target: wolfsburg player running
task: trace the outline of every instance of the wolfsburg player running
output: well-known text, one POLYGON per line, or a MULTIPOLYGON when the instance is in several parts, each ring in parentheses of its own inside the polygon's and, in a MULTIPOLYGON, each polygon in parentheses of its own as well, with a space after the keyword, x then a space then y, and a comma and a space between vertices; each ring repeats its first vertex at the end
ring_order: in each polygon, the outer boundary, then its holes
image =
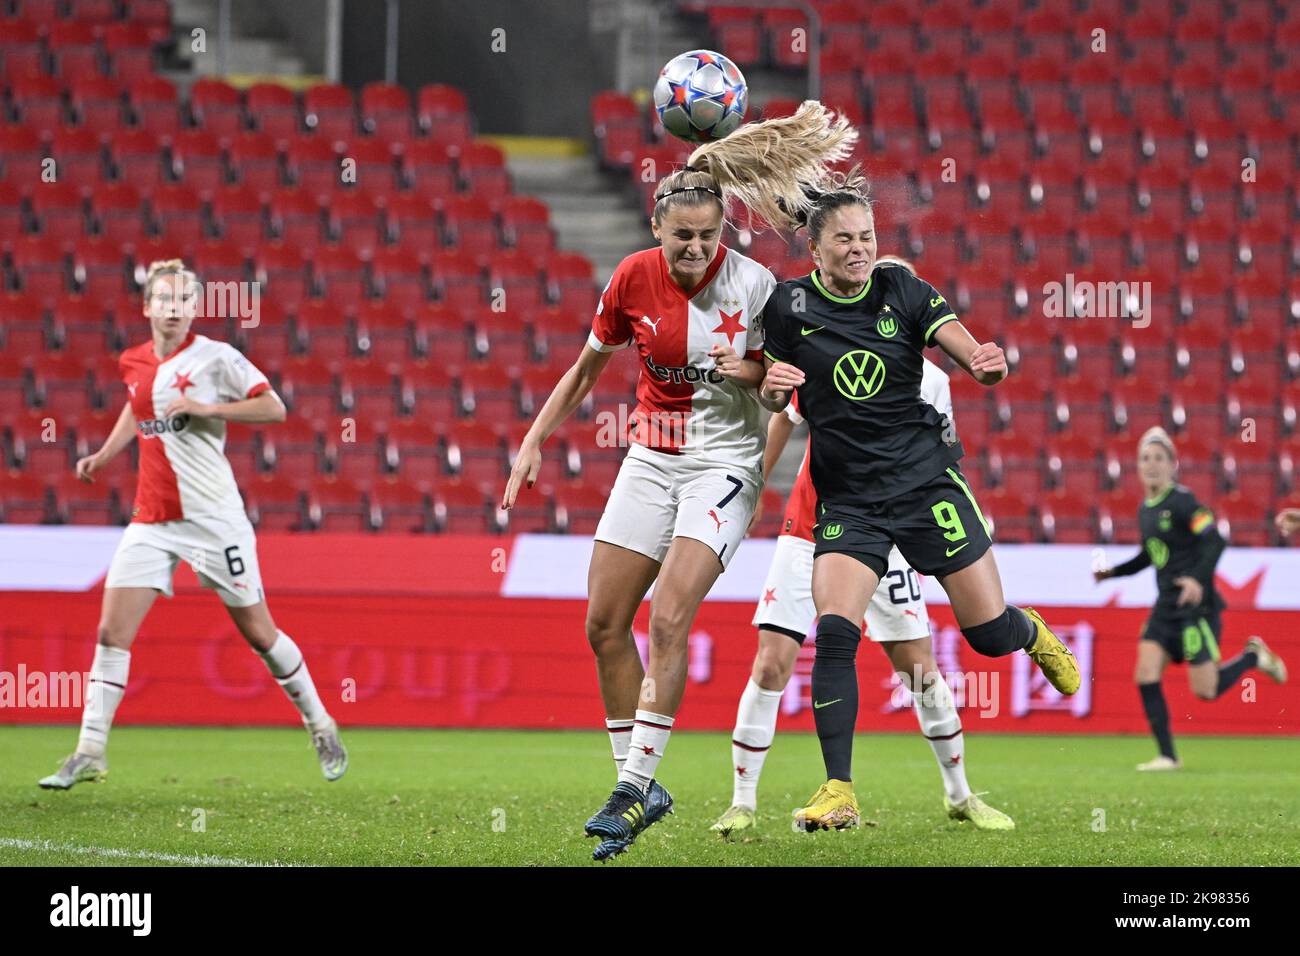
POLYGON ((1163 672, 1169 663, 1187 663, 1189 683, 1195 696, 1212 701, 1234 686, 1245 672, 1256 667, 1281 684, 1288 677, 1284 662, 1258 637, 1249 637, 1244 651, 1229 661, 1220 663, 1221 611, 1225 605, 1214 584, 1214 570, 1226 544, 1217 530, 1211 509, 1201 506, 1190 489, 1175 482, 1177 455, 1172 441, 1163 428, 1153 427, 1140 438, 1137 468, 1146 496, 1137 514, 1143 550, 1124 564, 1094 571, 1095 581, 1134 574, 1154 564, 1159 597, 1140 635, 1135 676, 1144 710, 1160 751, 1157 757, 1136 767, 1141 771, 1179 770, 1170 729, 1168 711, 1161 685, 1163 672))
POLYGON ((977 343, 934 287, 898 268, 875 269, 876 244, 871 206, 856 182, 818 198, 807 220, 809 249, 817 267, 808 277, 780 283, 764 311, 765 349, 770 363, 759 401, 775 412, 784 408, 793 389, 810 427, 809 469, 818 498, 812 590, 819 619, 812 682, 816 722, 826 768, 826 781, 795 817, 807 829, 856 825, 859 815, 851 781, 852 742, 858 706, 856 654, 868 601, 887 571, 894 544, 917 572, 935 576, 947 593, 962 635, 976 652, 1001 657, 1024 649, 1059 691, 1072 695, 1081 684, 1077 661, 1034 611, 1006 605, 986 523, 957 464, 964 452, 950 423, 920 397, 924 347, 939 345, 980 384, 995 385, 1008 373, 1002 350, 994 343, 977 343))
POLYGON ((197 278, 180 260, 151 263, 145 282, 143 315, 150 320, 152 340, 122 352, 118 365, 130 398, 102 449, 76 462, 77 477, 88 482, 138 435, 140 471, 132 517, 108 569, 89 688, 77 748, 57 772, 38 781, 42 788, 67 789, 79 782, 101 780, 107 775, 106 746, 114 714, 126 691, 133 640, 158 594, 172 595, 172 572, 180 559, 192 564, 201 583, 217 592, 239 631, 258 654, 300 714, 314 744, 326 779, 337 780, 348 766, 336 724, 323 706, 298 646, 273 623, 262 588, 255 537, 224 450, 226 421, 254 424, 284 421, 286 410, 264 375, 231 346, 190 331, 202 290, 197 278))
POLYGON ((747 126, 693 151, 687 168, 666 177, 658 186, 651 228, 660 245, 623 259, 603 292, 588 341, 573 368, 562 377, 522 443, 501 503, 510 509, 523 484, 533 485, 541 464, 541 445, 583 400, 614 351, 634 345, 642 364, 628 452, 598 527, 590 560, 586 633, 593 650, 619 782, 602 808, 586 822, 585 834, 602 838, 592 857, 600 861, 621 852, 672 806, 671 798, 655 779, 684 690, 689 631, 700 604, 743 538, 761 490, 764 435, 755 390, 762 378, 760 313, 775 283, 765 267, 720 245, 725 208, 732 197, 765 217, 781 199, 795 208, 806 208, 805 187, 829 183, 826 166, 848 156, 855 134, 818 103, 808 102, 793 116, 747 126), (644 673, 631 631, 633 619, 651 584, 657 581, 650 611, 649 667, 644 673))
MULTIPOLYGON (((775 733, 779 704, 808 630, 816 618, 811 586, 816 498, 808 472, 808 458, 806 453, 789 497, 784 522, 752 624, 758 627, 758 648, 751 677, 741 697, 732 739, 734 801, 712 828, 726 836, 756 824, 756 795, 762 768, 775 733)), ((944 789, 944 808, 952 819, 969 820, 977 829, 1006 830, 1015 828, 1010 817, 984 803, 966 781, 962 725, 949 689, 934 659, 926 606, 913 571, 895 545, 889 553, 889 569, 872 596, 866 612, 867 633, 885 652, 901 681, 912 693, 916 716, 938 762, 944 789)), ((770 418, 765 456, 765 479, 778 459, 795 425, 803 421, 793 400, 783 413, 770 418)), ((925 360, 920 396, 949 420, 953 416, 948 376, 937 365, 925 360)), ((881 257, 880 266, 890 262, 908 268, 904 260, 881 257)))

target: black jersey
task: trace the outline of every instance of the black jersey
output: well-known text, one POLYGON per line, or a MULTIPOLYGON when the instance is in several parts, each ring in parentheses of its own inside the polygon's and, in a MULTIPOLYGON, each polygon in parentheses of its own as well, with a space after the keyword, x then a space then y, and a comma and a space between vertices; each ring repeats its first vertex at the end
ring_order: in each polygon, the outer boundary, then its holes
POLYGON ((805 373, 805 383, 797 389, 799 411, 810 425, 810 476, 820 501, 846 503, 889 499, 928 482, 962 457, 963 450, 949 421, 920 396, 924 348, 933 345, 936 330, 957 318, 944 299, 930 284, 897 267, 876 267, 860 294, 847 298, 830 294, 816 274, 779 283, 763 313, 765 351, 770 360, 790 363, 805 373))
POLYGON ((1152 564, 1156 569, 1158 594, 1155 610, 1213 614, 1225 605, 1214 585, 1214 568, 1225 544, 1217 530, 1212 510, 1202 506, 1186 486, 1174 484, 1157 498, 1145 500, 1137 512, 1143 549, 1137 556, 1114 569, 1116 577, 1132 574, 1152 564), (1187 575, 1194 577, 1203 585, 1203 603, 1197 608, 1177 608, 1177 600, 1181 590, 1174 580, 1187 575))

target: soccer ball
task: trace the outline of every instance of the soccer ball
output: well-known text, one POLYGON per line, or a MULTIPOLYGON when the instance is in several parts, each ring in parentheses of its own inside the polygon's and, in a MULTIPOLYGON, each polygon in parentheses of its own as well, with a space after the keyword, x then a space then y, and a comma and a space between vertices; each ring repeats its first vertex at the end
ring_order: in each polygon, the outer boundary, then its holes
POLYGON ((656 111, 664 128, 678 138, 697 143, 720 139, 731 133, 743 122, 747 104, 747 85, 742 73, 732 61, 717 52, 697 50, 678 55, 661 69, 653 94, 656 111))

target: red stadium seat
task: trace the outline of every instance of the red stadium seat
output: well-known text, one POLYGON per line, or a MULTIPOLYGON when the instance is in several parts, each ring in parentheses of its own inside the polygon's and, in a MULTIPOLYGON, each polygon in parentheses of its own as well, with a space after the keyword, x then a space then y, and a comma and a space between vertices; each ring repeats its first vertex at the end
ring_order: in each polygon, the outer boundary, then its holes
POLYGON ((348 87, 336 84, 321 84, 308 88, 303 94, 303 120, 306 127, 328 142, 343 143, 353 138, 357 133, 355 106, 352 93, 348 87))
POLYGON ((91 196, 91 216, 100 235, 117 246, 127 249, 133 248, 146 234, 148 219, 140 193, 130 183, 113 183, 95 188, 91 196))
POLYGON ((188 129, 180 132, 174 137, 171 148, 173 173, 177 179, 183 182, 205 200, 210 199, 216 190, 227 183, 227 174, 220 144, 216 136, 205 130, 188 129))
POLYGON ((180 127, 180 120, 176 88, 172 82, 159 75, 137 77, 127 82, 128 101, 135 116, 137 126, 164 138, 173 137, 180 127))
POLYGON ((486 143, 471 143, 463 146, 457 161, 458 170, 469 192, 481 198, 493 201, 502 199, 511 192, 510 178, 505 166, 504 155, 499 147, 486 143))
POLYGON ((401 85, 372 82, 362 88, 360 102, 362 125, 367 132, 386 142, 406 142, 412 136, 412 110, 410 93, 401 85))
POLYGON ((273 83, 255 83, 245 91, 247 114, 254 128, 276 143, 286 144, 292 139, 296 138, 303 128, 297 100, 293 92, 286 87, 273 83))
POLYGON ((154 72, 154 42, 148 26, 139 22, 116 22, 107 24, 104 30, 103 45, 107 57, 109 74, 122 81, 129 81, 150 75, 154 72))
POLYGON ((458 146, 468 143, 471 133, 471 120, 465 95, 456 88, 440 84, 429 84, 420 89, 417 98, 417 120, 422 130, 435 142, 458 146))
POLYGON ((429 289, 420 260, 409 246, 399 247, 378 248, 371 263, 373 280, 388 309, 397 314, 410 313, 429 300, 429 289))
POLYGON ((226 242, 235 245, 245 257, 251 256, 259 244, 266 239, 267 219, 264 205, 257 191, 244 185, 226 185, 215 191, 211 199, 212 218, 218 233, 226 242))
POLYGON ((122 87, 118 81, 95 75, 75 76, 69 84, 68 95, 76 125, 103 138, 115 132, 122 127, 122 87))
POLYGON ((109 144, 110 153, 116 169, 116 177, 119 182, 126 182, 146 196, 152 193, 162 182, 163 167, 162 152, 158 136, 151 131, 140 129, 123 129, 110 135, 109 144))
POLYGON ((291 181, 301 189, 315 195, 320 203, 325 204, 341 184, 342 168, 336 146, 329 139, 306 135, 301 135, 289 141, 286 152, 286 170, 291 181))
POLYGON ((370 260, 383 241, 380 206, 370 190, 346 190, 335 195, 327 205, 329 237, 343 248, 348 249, 364 260, 370 260))
POLYGON ((324 221, 322 207, 317 197, 308 190, 294 188, 277 190, 271 194, 268 206, 270 224, 273 232, 285 246, 300 250, 307 255, 313 254, 324 241, 324 221))
POLYGON ((211 135, 228 142, 233 137, 246 129, 243 96, 239 90, 222 80, 212 77, 200 77, 190 88, 190 107, 197 126, 211 135))

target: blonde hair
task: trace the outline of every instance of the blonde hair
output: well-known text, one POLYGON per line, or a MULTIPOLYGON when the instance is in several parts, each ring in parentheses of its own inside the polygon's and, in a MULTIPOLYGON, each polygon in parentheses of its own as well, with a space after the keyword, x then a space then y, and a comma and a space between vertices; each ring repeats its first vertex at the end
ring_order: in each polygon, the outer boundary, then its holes
POLYGON ((849 157, 859 135, 844 116, 836 116, 818 101, 807 100, 793 115, 744 125, 726 137, 700 146, 690 155, 687 167, 664 178, 656 189, 655 222, 660 222, 664 213, 674 204, 693 206, 716 200, 725 211, 730 201, 735 199, 747 208, 751 216, 768 225, 793 231, 805 224, 819 197, 827 191, 855 190, 864 182, 856 167, 847 174, 831 171, 830 166, 849 157))
POLYGON ((1153 426, 1143 433, 1139 441, 1138 448, 1139 455, 1148 444, 1156 444, 1163 448, 1168 454, 1172 461, 1177 462, 1177 455, 1173 441, 1164 428, 1159 426, 1153 426))
POLYGON ((181 276, 184 287, 199 282, 197 274, 186 266, 182 258, 167 260, 155 260, 148 265, 143 283, 144 296, 146 300, 151 296, 153 283, 158 279, 174 275, 181 276))
POLYGON ((893 254, 886 254, 877 257, 876 262, 877 265, 892 265, 903 269, 913 276, 917 275, 914 265, 908 260, 893 254))

